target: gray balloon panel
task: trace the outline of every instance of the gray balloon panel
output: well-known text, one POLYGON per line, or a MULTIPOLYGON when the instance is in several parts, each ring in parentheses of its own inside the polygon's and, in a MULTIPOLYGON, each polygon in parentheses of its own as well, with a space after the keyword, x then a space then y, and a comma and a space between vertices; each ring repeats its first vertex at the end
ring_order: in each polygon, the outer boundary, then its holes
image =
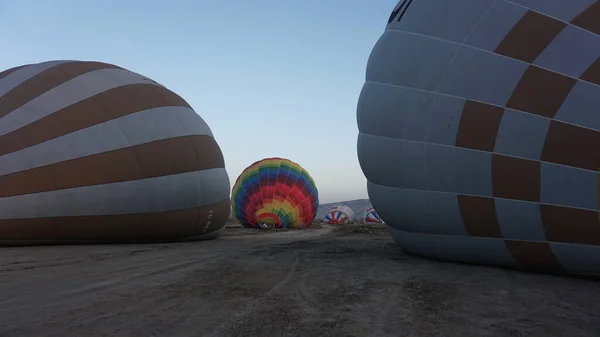
POLYGON ((594 26, 596 12, 594 0, 480 0, 399 1, 384 32, 374 47, 368 60, 366 78, 357 106, 358 140, 357 148, 360 165, 367 179, 370 200, 398 243, 407 251, 437 259, 576 274, 600 274, 599 162, 596 158, 600 142, 600 119, 597 109, 600 104, 600 28, 594 26))
POLYGON ((489 264, 503 267, 516 268, 518 266, 507 249, 502 239, 490 238, 480 238, 465 236, 435 234, 415 233, 390 228, 390 232, 392 236, 398 243, 401 247, 409 252, 425 257, 444 261, 461 262, 475 264, 489 264))

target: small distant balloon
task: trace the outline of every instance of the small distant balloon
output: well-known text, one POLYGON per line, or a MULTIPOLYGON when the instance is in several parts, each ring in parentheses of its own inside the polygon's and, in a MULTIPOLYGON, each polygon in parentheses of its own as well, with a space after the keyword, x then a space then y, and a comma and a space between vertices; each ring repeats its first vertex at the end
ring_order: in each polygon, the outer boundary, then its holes
POLYGON ((362 219, 363 220, 365 224, 379 224, 383 223, 383 220, 382 220, 374 209, 372 205, 368 205, 370 206, 364 211, 362 219))
POLYGON ((345 205, 335 205, 326 210, 324 217, 324 223, 338 225, 351 223, 355 221, 355 214, 353 210, 349 207, 345 205))

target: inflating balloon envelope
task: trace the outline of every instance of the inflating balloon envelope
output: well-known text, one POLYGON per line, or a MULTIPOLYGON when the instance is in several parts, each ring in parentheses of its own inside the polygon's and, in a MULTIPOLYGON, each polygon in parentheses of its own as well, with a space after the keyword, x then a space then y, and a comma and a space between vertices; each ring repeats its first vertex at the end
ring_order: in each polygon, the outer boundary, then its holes
POLYGON ((379 224, 383 223, 383 221, 379 216, 371 204, 364 212, 363 215, 362 219, 365 224, 379 224))
POLYGON ((222 152, 209 127, 196 111, 179 95, 145 76, 111 64, 92 61, 52 60, 12 68, 0 73, 0 245, 19 245, 59 243, 119 243, 211 239, 222 233, 230 211, 230 185, 222 152))
POLYGON ((355 214, 353 210, 349 207, 345 205, 334 205, 328 209, 325 213, 324 218, 324 222, 328 224, 337 225, 346 224, 351 223, 355 221, 355 214))
POLYGON ((591 0, 403 0, 393 9, 384 32, 371 52, 366 71, 366 80, 358 104, 358 158, 368 182, 369 199, 388 226, 390 233, 404 250, 430 258, 559 273, 600 275, 599 167, 600 131, 600 2, 591 0))
POLYGON ((236 180, 232 193, 233 212, 243 226, 254 228, 304 228, 309 226, 315 217, 318 206, 318 191, 312 177, 299 165, 287 159, 279 158, 267 158, 256 162, 245 169, 236 180))

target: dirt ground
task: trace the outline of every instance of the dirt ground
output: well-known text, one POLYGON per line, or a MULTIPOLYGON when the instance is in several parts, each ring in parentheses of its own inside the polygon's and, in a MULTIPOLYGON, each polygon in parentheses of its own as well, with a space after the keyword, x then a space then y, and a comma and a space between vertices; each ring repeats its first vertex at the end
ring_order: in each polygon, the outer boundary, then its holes
POLYGON ((431 261, 406 254, 394 244, 386 230, 365 230, 361 226, 340 230, 325 226, 307 230, 271 231, 267 233, 229 226, 223 236, 213 241, 159 244, 27 247, 0 249, 0 336, 86 336, 320 336, 600 336, 600 282, 597 281, 431 261))

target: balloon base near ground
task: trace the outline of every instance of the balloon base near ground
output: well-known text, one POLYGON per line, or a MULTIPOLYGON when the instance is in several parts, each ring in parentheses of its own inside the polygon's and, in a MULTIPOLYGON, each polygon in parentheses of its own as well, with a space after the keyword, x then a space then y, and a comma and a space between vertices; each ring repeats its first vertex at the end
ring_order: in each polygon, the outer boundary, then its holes
MULTIPOLYGON (((539 257, 532 257, 532 260, 538 263, 526 265, 519 263, 522 259, 515 256, 515 252, 506 241, 512 241, 499 238, 477 237, 408 232, 388 227, 389 232, 399 247, 404 251, 410 254, 432 260, 472 265, 488 266, 537 273, 542 273, 556 275, 600 279, 600 262, 591 258, 587 260, 581 260, 577 264, 565 262, 564 258, 546 262, 539 257), (480 252, 474 255, 473 252, 480 252)), ((552 243, 554 251, 566 251, 580 248, 576 245, 559 243, 552 243)), ((600 252, 600 247, 590 246, 586 249, 598 251, 590 253, 591 257, 597 256, 600 252)), ((527 240, 520 242, 528 244, 527 240)))

